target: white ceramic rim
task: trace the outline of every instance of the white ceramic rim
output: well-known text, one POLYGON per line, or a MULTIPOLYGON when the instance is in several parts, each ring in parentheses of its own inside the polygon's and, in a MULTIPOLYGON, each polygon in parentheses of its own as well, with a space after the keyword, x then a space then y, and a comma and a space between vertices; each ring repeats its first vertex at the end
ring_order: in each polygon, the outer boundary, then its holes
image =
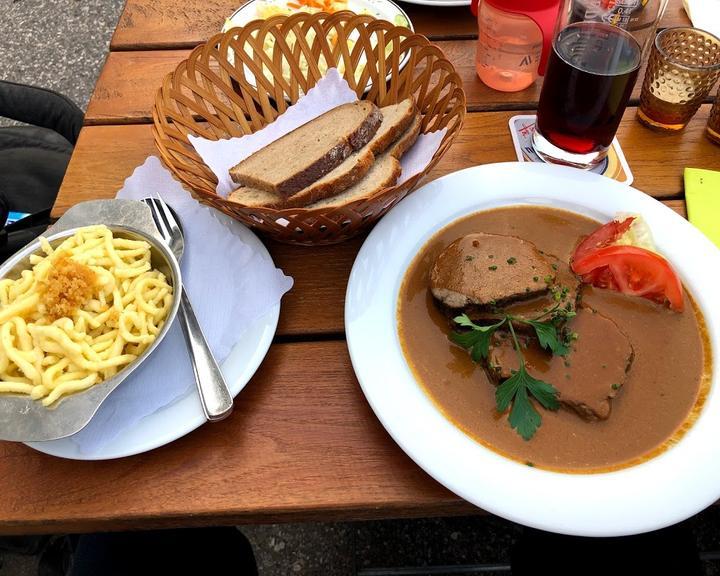
MULTIPOLYGON (((223 25, 221 31, 224 32, 233 27, 243 26, 250 22, 259 18, 254 9, 254 5, 258 0, 251 0, 236 9, 223 25), (242 16, 237 23, 231 21, 238 16, 242 16), (228 26, 226 22, 232 22, 232 26, 228 26)), ((408 23, 408 28, 414 32, 414 27, 407 13, 397 4, 391 0, 348 0, 360 4, 364 4, 371 7, 376 4, 388 9, 391 12, 395 12, 403 16, 408 23)), ((470 2, 466 0, 448 0, 455 3, 457 1, 466 2, 469 6, 470 2)), ((389 21, 394 24, 393 20, 387 20, 389 21)))
MULTIPOLYGON (((167 444, 191 432, 207 422, 199 398, 195 384, 191 383, 187 394, 145 418, 94 453, 88 454, 81 452, 78 445, 72 441, 72 436, 58 440, 26 443, 30 447, 47 454, 64 458, 80 460, 104 460, 125 457, 145 452, 167 444)), ((235 397, 247 384, 257 370, 271 345, 279 319, 280 307, 279 303, 244 331, 221 367, 231 393, 235 397)), ((243 241, 267 259, 273 261, 263 243, 246 226, 237 226, 238 233, 243 241)))
MULTIPOLYGON (((259 18, 255 12, 254 5, 258 0, 251 0, 239 8, 230 17, 229 16, 220 31, 225 32, 235 27, 240 27, 245 25, 250 22, 259 18), (237 22, 232 22, 232 19, 241 16, 237 22)), ((406 12, 392 0, 352 0, 352 1, 369 6, 374 4, 378 4, 384 8, 403 16, 408 23, 407 27, 414 33, 414 28, 412 22, 406 12)), ((255 77, 245 64, 244 69, 248 81, 252 86, 256 86, 256 81, 255 77)), ((411 55, 408 52, 399 63, 398 68, 401 71, 407 64, 411 55)), ((232 64, 234 61, 234 52, 230 49, 228 55, 228 59, 232 64)), ((368 93, 372 86, 371 80, 368 80, 368 84, 363 92, 368 93)), ((391 73, 385 78, 390 82, 391 73)), ((387 17, 383 19, 390 21, 387 17)), ((286 100, 289 100, 286 94, 286 100)))
POLYGON ((698 230, 671 209, 642 192, 609 179, 572 168, 528 163, 505 163, 472 167, 433 181, 403 200, 380 221, 362 246, 352 270, 346 296, 345 322, 349 351, 358 380, 375 414, 402 449, 433 478, 466 500, 490 512, 516 522, 544 530, 584 536, 618 536, 646 532, 676 523, 701 511, 720 497, 720 400, 717 363, 713 363, 712 387, 699 418, 678 444, 653 459, 629 468, 601 474, 566 474, 528 467, 480 445, 446 419, 416 383, 401 352, 396 323, 396 302, 404 274, 417 252, 435 232, 457 219, 474 212, 512 204, 544 205, 567 209, 605 221, 621 211, 642 214, 653 231, 658 247, 673 263, 704 314, 712 352, 720 351, 720 299, 714 297, 720 282, 720 251, 698 230))

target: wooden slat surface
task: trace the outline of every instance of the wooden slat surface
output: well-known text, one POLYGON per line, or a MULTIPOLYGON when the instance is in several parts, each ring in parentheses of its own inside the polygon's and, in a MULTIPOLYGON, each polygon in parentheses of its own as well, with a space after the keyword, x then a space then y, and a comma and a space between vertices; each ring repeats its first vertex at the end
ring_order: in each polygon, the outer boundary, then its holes
MULTIPOLYGON (((202 2, 188 2, 184 0, 128 0, 111 41, 111 50, 141 50, 151 48, 191 48, 204 41, 220 30, 225 19, 238 7, 243 4, 243 0, 206 0, 202 2)), ((477 34, 477 24, 468 7, 455 7, 441 8, 402 3, 413 23, 417 32, 433 39, 475 38, 477 34)), ((662 27, 685 25, 689 22, 679 0, 671 0, 661 23, 662 27)))
MULTIPOLYGON (((635 119, 636 109, 628 108, 617 134, 635 176, 635 186, 658 198, 677 196, 682 190, 682 168, 689 166, 719 170, 720 166, 720 153, 703 135, 710 107, 706 104, 702 106, 685 130, 678 134, 664 134, 652 131, 639 124, 635 119)), ((156 153, 149 125, 129 125, 125 126, 92 126, 83 128, 53 211, 53 216, 59 216, 71 205, 87 199, 112 197, 132 171, 149 155, 156 153)), ((493 112, 489 113, 468 113, 465 124, 454 144, 431 174, 432 178, 473 165, 516 160, 507 122, 516 112, 493 112)))
MULTIPOLYGON (((191 48, 205 41, 214 34, 220 31, 225 20, 238 7, 244 4, 243 0, 206 0, 202 2, 188 2, 184 0, 128 0, 110 44, 111 50, 133 50, 153 48, 191 48)), ((473 38, 477 36, 477 24, 468 7, 437 8, 417 5, 403 4, 417 32, 431 38, 473 38)))
POLYGON ((74 462, 43 455, 19 444, 0 443, 0 477, 8 488, 0 493, 0 533, 87 531, 158 525, 212 524, 280 520, 300 515, 305 518, 396 516, 467 512, 474 509, 431 479, 396 446, 373 415, 355 379, 344 341, 274 345, 256 375, 238 398, 231 418, 203 428, 169 445, 135 457, 103 462, 74 462))
MULTIPOLYGON (((186 58, 191 50, 159 50, 155 51, 110 52, 88 107, 85 122, 90 125, 101 124, 152 122, 151 108, 157 91, 165 75, 175 69, 178 63, 186 58)), ((520 110, 537 107, 542 79, 523 91, 506 93, 490 89, 478 79, 475 70, 475 40, 450 40, 436 42, 454 66, 462 79, 469 111, 520 110)), ((631 96, 631 106, 638 103, 643 70, 631 96)))
POLYGON ((109 53, 99 77, 86 111, 85 124, 121 124, 137 122, 152 122, 151 111, 155 95, 161 84, 164 76, 175 69, 179 63, 189 55, 190 50, 155 50, 151 51, 116 52, 109 53))
POLYGON ((682 5, 682 0, 670 0, 660 23, 660 28, 666 28, 678 26, 687 26, 692 25, 682 5))

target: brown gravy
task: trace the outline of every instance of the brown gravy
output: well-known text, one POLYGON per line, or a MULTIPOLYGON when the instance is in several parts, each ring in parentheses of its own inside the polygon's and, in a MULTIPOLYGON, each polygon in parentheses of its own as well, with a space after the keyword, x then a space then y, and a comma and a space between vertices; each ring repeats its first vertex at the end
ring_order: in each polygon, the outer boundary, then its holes
POLYGON ((614 400, 610 417, 606 421, 586 422, 566 410, 552 412, 541 409, 542 425, 533 439, 525 441, 509 427, 506 414, 498 414, 495 408, 495 390, 481 366, 474 364, 467 353, 447 340, 450 329, 446 319, 438 309, 428 288, 429 270, 438 254, 454 240, 469 233, 480 232, 514 235, 532 242, 540 249, 567 261, 579 238, 593 231, 600 223, 570 212, 548 208, 521 206, 480 212, 456 221, 440 231, 424 246, 407 271, 399 296, 397 313, 400 339, 404 354, 417 380, 431 399, 448 419, 478 442, 506 456, 537 467, 568 472, 599 472, 625 467, 655 456, 680 438, 699 415, 710 385, 711 354, 702 316, 687 292, 685 312, 678 314, 647 300, 585 287, 582 293, 583 301, 614 321, 631 340, 635 351, 635 359, 626 384, 614 400))

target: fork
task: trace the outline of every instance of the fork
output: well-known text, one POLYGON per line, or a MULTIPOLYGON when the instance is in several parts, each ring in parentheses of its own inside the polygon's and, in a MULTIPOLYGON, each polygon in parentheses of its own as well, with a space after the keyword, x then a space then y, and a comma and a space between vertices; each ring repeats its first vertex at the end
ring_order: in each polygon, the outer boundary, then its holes
MULTIPOLYGON (((187 345, 203 410, 208 421, 219 421, 230 415, 233 407, 233 400, 221 371, 208 345, 186 292, 185 287, 181 286, 181 300, 179 310, 180 322, 187 345)), ((184 237, 181 227, 172 211, 163 200, 158 198, 145 198, 141 200, 150 208, 157 230, 180 263, 184 250, 184 237)))

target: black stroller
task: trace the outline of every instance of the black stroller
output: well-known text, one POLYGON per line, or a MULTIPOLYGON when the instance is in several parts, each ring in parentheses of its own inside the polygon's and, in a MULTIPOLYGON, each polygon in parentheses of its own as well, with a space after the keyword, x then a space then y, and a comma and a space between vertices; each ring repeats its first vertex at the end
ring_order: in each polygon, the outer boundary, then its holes
POLYGON ((22 122, 28 125, 0 127, 0 262, 44 231, 50 223, 49 215, 65 172, 83 121, 83 113, 70 99, 49 90, 0 80, 0 116, 22 122))

